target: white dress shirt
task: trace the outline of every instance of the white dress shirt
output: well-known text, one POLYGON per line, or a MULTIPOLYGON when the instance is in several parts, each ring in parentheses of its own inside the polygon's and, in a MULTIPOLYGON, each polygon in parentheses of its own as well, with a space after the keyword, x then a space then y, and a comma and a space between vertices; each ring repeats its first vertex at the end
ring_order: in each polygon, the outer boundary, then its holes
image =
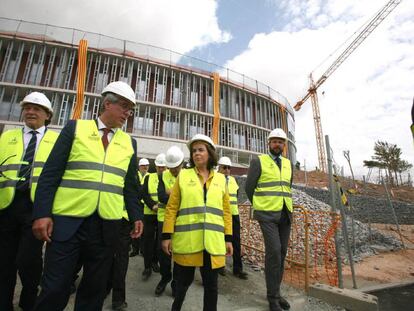
MULTIPOLYGON (((25 125, 23 129, 24 150, 25 152, 32 137, 32 133, 29 133, 34 130, 26 125, 25 125)), ((45 134, 46 128, 47 127, 43 126, 39 128, 34 131, 37 131, 36 137, 37 136, 36 148, 36 152, 38 148, 41 140, 45 134)))
MULTIPOLYGON (((98 124, 99 134, 102 138, 103 133, 103 129, 108 127, 102 122, 102 121, 99 117, 98 120, 98 124)), ((108 133, 108 142, 109 144, 113 136, 118 129, 119 128, 111 128, 111 132, 108 133)))

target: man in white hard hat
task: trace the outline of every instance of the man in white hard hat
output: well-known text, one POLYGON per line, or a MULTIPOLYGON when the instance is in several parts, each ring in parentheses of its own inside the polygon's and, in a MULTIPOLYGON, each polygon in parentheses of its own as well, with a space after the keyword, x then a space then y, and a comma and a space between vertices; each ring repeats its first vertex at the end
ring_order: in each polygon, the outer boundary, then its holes
POLYGON ((162 234, 165 212, 165 208, 168 201, 171 190, 175 183, 177 177, 183 167, 184 155, 183 151, 177 146, 171 146, 166 153, 166 165, 168 169, 158 175, 159 181, 157 193, 158 193, 158 200, 159 200, 157 217, 158 221, 158 256, 160 264, 160 270, 161 278, 155 290, 155 295, 159 296, 164 292, 167 285, 172 280, 171 286, 174 295, 175 285, 174 278, 171 269, 171 257, 162 251, 161 243, 162 239, 162 234))
POLYGON ((290 308, 289 302, 281 296, 280 287, 283 277, 285 255, 286 256, 291 224, 293 206, 291 188, 293 168, 290 161, 286 158, 282 156, 283 151, 287 142, 287 136, 283 129, 277 128, 270 132, 268 139, 268 154, 263 154, 251 160, 245 187, 246 193, 253 207, 254 217, 259 223, 262 231, 265 245, 265 274, 267 291, 267 295, 270 311, 275 311, 286 310, 290 308))
MULTIPOLYGON (((138 163, 138 180, 141 186, 142 185, 144 184, 144 180, 148 173, 149 167, 149 163, 148 159, 144 158, 141 158, 138 163)), ((138 256, 140 252, 142 253, 141 237, 136 239, 132 239, 131 246, 132 246, 132 250, 129 256, 132 257, 138 256)))
POLYGON ((96 120, 72 120, 63 128, 39 179, 33 214, 33 232, 38 239, 47 242, 44 271, 41 283, 42 290, 33 310, 63 310, 67 304, 74 271, 79 259, 83 265, 83 275, 75 298, 75 310, 102 310, 107 283, 116 245, 119 240, 119 232, 125 208, 133 227, 131 238, 139 237, 143 231, 142 216, 142 207, 139 201, 139 185, 137 180, 136 141, 120 129, 132 113, 135 106, 135 93, 129 85, 120 81, 109 83, 103 90, 100 117, 96 120))
POLYGON ((149 279, 153 271, 157 273, 160 271, 159 268, 157 250, 158 223, 157 219, 158 205, 159 202, 157 193, 158 185, 158 174, 161 174, 166 169, 165 154, 161 153, 156 156, 154 163, 156 167, 156 172, 148 174, 145 178, 143 187, 144 213, 144 223, 145 229, 143 235, 143 241, 144 269, 142 273, 142 280, 145 281, 149 279))
MULTIPOLYGON (((232 216, 233 240, 232 238, 233 252, 233 274, 237 277, 241 279, 247 279, 248 277, 247 273, 243 271, 243 266, 241 258, 241 252, 240 229, 240 222, 238 204, 238 191, 239 187, 235 178, 231 174, 231 169, 232 165, 231 161, 229 157, 224 156, 219 159, 218 164, 219 166, 218 171, 226 176, 226 181, 228 188, 230 199, 230 205, 232 216)), ((219 270, 219 274, 225 275, 225 266, 219 270)))
POLYGON ((0 310, 13 310, 13 298, 18 270, 22 285, 19 305, 22 310, 31 310, 36 299, 42 268, 42 247, 43 243, 35 238, 31 230, 33 202, 36 185, 44 163, 49 155, 58 136, 56 132, 50 130, 46 127, 50 122, 53 112, 49 99, 43 93, 31 92, 21 101, 23 126, 3 133, 0 138, 0 247, 1 251, 0 260, 0 310))

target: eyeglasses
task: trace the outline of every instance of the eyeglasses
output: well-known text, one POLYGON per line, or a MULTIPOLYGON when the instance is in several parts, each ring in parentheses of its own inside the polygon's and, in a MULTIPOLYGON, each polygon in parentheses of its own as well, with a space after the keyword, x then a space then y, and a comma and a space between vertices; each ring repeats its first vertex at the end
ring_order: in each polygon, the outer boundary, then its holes
MULTIPOLYGON (((4 173, 1 169, 2 166, 4 165, 7 167, 9 165, 5 165, 5 163, 11 158, 16 156, 16 154, 8 156, 5 160, 3 160, 0 164, 0 176, 8 180, 14 180, 18 181, 25 180, 26 176, 22 176, 16 179, 17 178, 11 178, 4 174, 4 173)), ((23 161, 19 163, 20 165, 23 164, 27 164, 28 162, 23 161)), ((6 169, 7 172, 7 168, 6 169)))
POLYGON ((223 166, 221 167, 225 170, 229 170, 232 168, 229 166, 223 166))
POLYGON ((131 114, 132 116, 134 109, 129 103, 123 102, 116 102, 115 104, 119 106, 123 112, 127 112, 130 116, 131 114))

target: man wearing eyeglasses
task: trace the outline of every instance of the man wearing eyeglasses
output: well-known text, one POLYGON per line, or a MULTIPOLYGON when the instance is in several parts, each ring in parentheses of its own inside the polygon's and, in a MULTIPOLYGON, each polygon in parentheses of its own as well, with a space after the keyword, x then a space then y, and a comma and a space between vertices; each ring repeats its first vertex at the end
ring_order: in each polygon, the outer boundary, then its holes
MULTIPOLYGON (((247 279, 248 275, 243 269, 241 254, 240 224, 239 212, 238 205, 238 191, 239 187, 236 180, 231 174, 231 168, 232 164, 230 158, 224 156, 219 159, 218 163, 219 167, 218 171, 225 175, 229 193, 230 199, 230 204, 232 216, 233 237, 232 241, 233 247, 233 274, 237 277, 241 279, 247 279)), ((219 274, 224 276, 226 273, 224 267, 219 270, 219 274)))
POLYGON ((251 160, 246 182, 245 189, 247 195, 252 205, 254 213, 253 216, 259 223, 263 236, 265 247, 265 275, 267 291, 267 296, 270 311, 275 311, 288 310, 291 306, 286 299, 281 296, 280 287, 283 278, 284 266, 284 261, 286 257, 291 225, 293 208, 291 188, 293 167, 289 159, 282 156, 286 144, 288 140, 287 136, 284 130, 280 128, 276 128, 269 133, 268 140, 268 154, 263 154, 251 160))
POLYGON ((136 238, 141 235, 143 228, 142 220, 143 207, 140 202, 140 187, 137 180, 136 141, 120 129, 127 120, 135 106, 135 93, 129 85, 119 80, 106 86, 102 93, 101 114, 97 120, 83 120, 71 121, 63 128, 40 177, 36 194, 33 216, 33 232, 38 239, 47 242, 44 271, 41 283, 42 290, 32 310, 63 310, 67 304, 75 268, 79 259, 83 266, 83 276, 77 291, 75 301, 75 310, 101 310, 102 308, 116 244, 119 242, 119 234, 125 209, 132 226, 131 237, 136 238))
POLYGON ((2 134, 0 138, 0 246, 1 253, 0 258, 0 310, 13 310, 13 299, 17 275, 18 271, 22 285, 22 290, 20 295, 19 306, 24 310, 31 310, 34 304, 37 295, 40 278, 42 271, 42 247, 43 243, 35 238, 31 230, 32 220, 33 200, 38 178, 42 170, 43 165, 47 158, 58 136, 56 132, 47 129, 47 125, 50 123, 53 112, 49 99, 42 93, 32 92, 26 96, 20 104, 22 108, 22 116, 24 127, 10 130, 2 134))

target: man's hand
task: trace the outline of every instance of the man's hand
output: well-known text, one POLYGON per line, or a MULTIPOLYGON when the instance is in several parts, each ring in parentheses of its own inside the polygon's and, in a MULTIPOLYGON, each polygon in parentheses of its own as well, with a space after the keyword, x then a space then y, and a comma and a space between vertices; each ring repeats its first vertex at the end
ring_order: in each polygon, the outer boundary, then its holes
POLYGON ((226 242, 226 256, 232 256, 233 254, 233 249, 232 242, 226 242))
POLYGON ((155 204, 152 208, 153 211, 156 212, 157 212, 158 208, 158 204, 155 204))
POLYGON ((37 219, 33 222, 32 229, 34 236, 38 239, 42 241, 51 242, 50 238, 52 234, 53 230, 53 221, 51 217, 44 217, 46 218, 41 218, 37 219))
POLYGON ((167 255, 171 256, 171 250, 172 252, 171 245, 171 239, 167 239, 169 240, 163 240, 162 243, 162 249, 167 255))
POLYGON ((143 229, 144 226, 142 221, 140 220, 138 220, 134 222, 134 227, 130 234, 130 237, 134 239, 136 239, 140 237, 142 235, 143 229))

